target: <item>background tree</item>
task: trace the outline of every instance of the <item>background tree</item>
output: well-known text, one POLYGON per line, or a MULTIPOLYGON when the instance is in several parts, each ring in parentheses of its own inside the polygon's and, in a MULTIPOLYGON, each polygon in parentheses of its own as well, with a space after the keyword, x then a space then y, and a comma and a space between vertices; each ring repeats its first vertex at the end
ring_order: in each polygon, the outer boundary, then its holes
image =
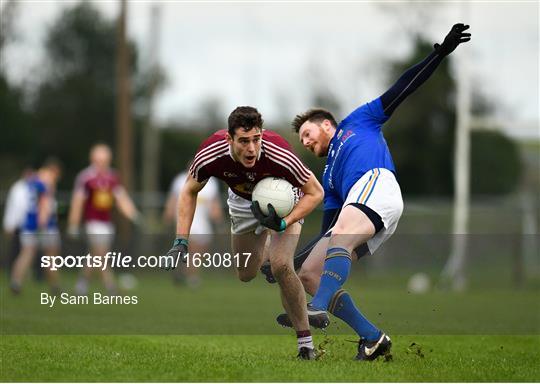
MULTIPOLYGON (((398 108, 384 129, 385 136, 393 155, 402 189, 406 195, 451 195, 453 191, 453 161, 455 121, 455 83, 449 69, 451 56, 442 62, 430 78, 398 108)), ((476 194, 500 194, 512 192, 518 184, 520 169, 519 149, 516 143, 499 131, 473 131, 471 138, 471 193, 476 194)), ((433 49, 432 44, 417 37, 412 55, 405 60, 391 63, 389 83, 393 82, 407 69, 424 59, 433 49)), ((477 95, 473 100, 472 110, 475 116, 491 113, 489 101, 477 95)))
POLYGON ((510 193, 516 190, 519 186, 522 173, 522 162, 520 158, 519 148, 514 141, 499 131, 487 130, 478 130, 472 132, 471 141, 471 193, 479 195, 497 195, 510 193))
MULTIPOLYGON (((407 194, 424 194, 431 195, 452 193, 452 157, 454 141, 455 113, 454 101, 455 87, 454 81, 449 73, 449 60, 445 58, 429 79, 398 108, 385 127, 385 136, 393 155, 402 189, 407 194)), ((410 57, 403 61, 391 63, 389 82, 394 82, 404 71, 425 58, 433 49, 432 44, 424 41, 417 37, 413 53, 410 57)))
POLYGON ((28 113, 24 105, 24 93, 21 88, 10 83, 6 72, 5 51, 10 44, 14 43, 18 39, 14 27, 14 22, 17 16, 17 5, 15 1, 8 1, 3 3, 0 11, 1 15, 0 22, 0 124, 2 128, 2 140, 0 140, 0 178, 1 182, 0 189, 7 190, 10 182, 19 177, 21 170, 25 167, 31 165, 31 153, 35 146, 35 140, 30 129, 30 122, 28 113))
MULTIPOLYGON (((46 60, 44 64, 44 76, 33 98, 33 132, 39 144, 34 153, 36 157, 41 158, 51 154, 57 156, 64 162, 65 172, 61 188, 69 188, 77 171, 87 164, 88 150, 97 141, 109 143, 114 149, 115 139, 115 55, 116 48, 115 29, 115 21, 106 19, 88 2, 82 2, 75 6, 65 10, 53 24, 47 34, 45 45, 46 60)), ((137 57, 135 47, 131 42, 132 73, 137 77, 137 57)))

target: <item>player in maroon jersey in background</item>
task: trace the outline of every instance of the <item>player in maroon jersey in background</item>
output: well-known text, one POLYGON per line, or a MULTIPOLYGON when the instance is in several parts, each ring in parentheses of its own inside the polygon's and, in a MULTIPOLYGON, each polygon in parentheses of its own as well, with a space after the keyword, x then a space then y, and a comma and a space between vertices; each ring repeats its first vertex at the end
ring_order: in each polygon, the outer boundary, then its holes
MULTIPOLYGON (((283 307, 289 315, 297 334, 299 357, 303 359, 313 359, 315 354, 306 311, 306 300, 301 283, 293 268, 293 257, 301 229, 299 221, 307 215, 322 201, 323 195, 322 187, 310 170, 306 168, 293 152, 288 142, 274 132, 262 129, 263 121, 258 111, 252 107, 245 106, 236 108, 228 118, 228 130, 219 130, 202 143, 189 170, 190 174, 180 193, 178 205, 177 235, 172 248, 168 253, 171 261, 179 257, 183 260, 188 251, 188 239, 197 202, 197 196, 212 175, 225 182, 229 187, 228 203, 231 220, 231 229, 233 253, 242 255, 237 266, 238 279, 245 282, 252 280, 256 275, 264 259, 266 239, 270 236, 269 244, 266 249, 273 273, 280 286, 283 307), (256 183, 262 179, 270 176, 283 178, 302 191, 303 195, 291 213, 282 219, 273 214, 267 217, 255 216, 251 208, 251 194, 256 183), (252 254, 248 259, 246 253, 252 254)), ((172 262, 165 269, 174 268, 176 263, 172 262)))
MULTIPOLYGON (((79 232, 79 227, 82 221, 87 236, 91 255, 103 256, 109 251, 113 241, 115 231, 111 216, 111 212, 115 201, 120 212, 134 223, 139 219, 139 213, 125 189, 121 184, 117 174, 110 166, 112 159, 112 153, 110 147, 105 144, 95 144, 90 151, 90 166, 80 172, 76 178, 68 220, 68 232, 76 236, 79 232)), ((76 293, 82 295, 87 294, 89 281, 93 269, 85 266, 75 286, 76 293)), ((115 293, 117 289, 112 270, 108 267, 104 270, 97 268, 101 273, 103 283, 108 293, 115 293)))

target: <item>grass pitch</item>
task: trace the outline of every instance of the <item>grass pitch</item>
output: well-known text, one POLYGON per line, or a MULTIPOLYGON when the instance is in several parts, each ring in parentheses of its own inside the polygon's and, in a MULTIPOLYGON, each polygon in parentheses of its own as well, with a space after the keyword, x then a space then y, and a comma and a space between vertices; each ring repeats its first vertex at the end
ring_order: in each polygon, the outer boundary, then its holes
MULTIPOLYGON (((540 377, 539 337, 523 336, 512 337, 492 336, 393 336, 392 361, 358 362, 352 360, 356 347, 343 336, 332 336, 326 347, 326 353, 319 361, 296 361, 292 336, 274 335, 242 335, 226 336, 208 335, 204 336, 2 336, 1 381, 266 381, 332 382, 383 381, 538 381, 540 377)), ((317 336, 316 341, 322 341, 324 336, 317 336)))
MULTIPOLYGON (((0 279, 0 317, 1 321, 0 366, 0 381, 287 381, 319 382, 408 381, 540 381, 540 349, 538 297, 538 284, 519 290, 496 287, 472 290, 463 294, 435 291, 422 295, 408 294, 404 280, 397 276, 385 278, 364 276, 349 281, 347 287, 364 313, 393 338, 392 361, 353 362, 356 350, 353 333, 335 318, 326 336, 318 331, 313 335, 317 344, 327 351, 317 362, 297 361, 295 336, 291 331, 277 326, 274 319, 281 310, 277 287, 268 285, 261 277, 248 284, 238 282, 232 274, 212 273, 206 275, 203 286, 197 290, 173 286, 168 275, 156 273, 139 276, 139 286, 128 294, 139 295, 139 305, 88 305, 47 307, 39 304, 39 294, 47 288, 35 283, 27 284, 22 296, 14 297, 7 292, 7 280, 0 279)), ((74 276, 65 275, 63 279, 66 286, 72 286, 74 276)))

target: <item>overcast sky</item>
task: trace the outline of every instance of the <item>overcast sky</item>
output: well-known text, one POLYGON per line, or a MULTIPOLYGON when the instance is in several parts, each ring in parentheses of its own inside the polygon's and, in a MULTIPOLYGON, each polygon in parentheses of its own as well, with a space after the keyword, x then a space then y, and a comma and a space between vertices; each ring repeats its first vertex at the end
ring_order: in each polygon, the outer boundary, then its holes
MULTIPOLYGON (((232 2, 130 1, 128 15, 128 34, 138 43, 142 58, 148 57, 151 6, 159 5, 161 15, 159 59, 166 72, 168 84, 157 100, 156 113, 160 121, 184 118, 193 119, 200 116, 202 102, 211 98, 220 98, 223 118, 237 105, 256 105, 269 122, 275 121, 281 117, 289 118, 310 106, 310 95, 317 84, 327 84, 344 106, 343 114, 383 93, 389 81, 384 63, 391 59, 401 59, 411 53, 411 32, 419 32, 432 42, 440 42, 455 22, 462 21, 471 25, 473 41, 454 52, 453 71, 459 70, 461 61, 467 55, 474 87, 496 103, 496 118, 507 123, 506 130, 514 136, 538 137, 539 107, 539 22, 539 2, 469 2, 467 7, 458 2, 384 2, 263 2, 232 2)), ((63 9, 77 2, 71 1, 20 1, 17 28, 19 40, 9 48, 4 59, 10 76, 16 81, 23 81, 43 58, 42 43, 47 29, 63 9)), ((117 16, 119 6, 117 1, 91 1, 108 17, 117 16)))

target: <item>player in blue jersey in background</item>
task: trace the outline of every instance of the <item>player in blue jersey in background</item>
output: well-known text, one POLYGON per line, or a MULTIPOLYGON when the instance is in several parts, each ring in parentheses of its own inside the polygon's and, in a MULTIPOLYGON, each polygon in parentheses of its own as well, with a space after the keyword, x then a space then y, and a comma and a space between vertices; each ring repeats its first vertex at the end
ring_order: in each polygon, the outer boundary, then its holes
MULTIPOLYGON (((21 250, 14 262, 11 273, 10 289, 15 294, 20 293, 25 275, 31 265, 38 250, 41 249, 47 255, 58 255, 60 248, 60 238, 57 219, 55 194, 56 184, 61 174, 61 167, 58 161, 51 158, 46 161, 36 174, 29 177, 24 181, 27 189, 27 201, 22 225, 20 231, 20 238, 21 250)), ((57 294, 60 290, 57 271, 47 270, 47 277, 52 293, 57 294)))
MULTIPOLYGON (((323 328, 329 324, 328 311, 347 323, 360 337, 356 360, 373 360, 390 352, 391 339, 364 317, 354 304, 349 294, 342 288, 349 275, 352 258, 374 253, 394 232, 403 209, 401 191, 395 176, 396 170, 381 128, 402 101, 429 78, 442 60, 462 43, 470 40, 470 34, 465 32, 470 26, 455 24, 441 45, 435 44, 433 52, 421 62, 405 72, 390 89, 381 96, 359 107, 338 124, 331 113, 322 109, 312 109, 296 117, 292 124, 303 146, 319 157, 328 157, 323 175, 324 199, 324 217, 321 235, 296 256, 295 267, 301 266, 299 275, 306 291, 314 296, 307 308, 311 326, 323 328)), ((277 318, 279 324, 288 326, 290 322, 285 313, 277 318)), ((272 280, 267 269, 262 271, 272 280)))

